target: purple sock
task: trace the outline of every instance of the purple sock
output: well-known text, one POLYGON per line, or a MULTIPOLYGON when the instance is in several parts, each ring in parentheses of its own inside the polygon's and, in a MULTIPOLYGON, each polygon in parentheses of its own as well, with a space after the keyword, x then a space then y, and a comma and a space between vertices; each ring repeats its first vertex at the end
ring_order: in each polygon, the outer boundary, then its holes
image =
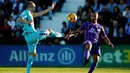
POLYGON ((90 53, 89 49, 87 47, 84 52, 84 57, 85 59, 89 59, 90 53))
POLYGON ((92 73, 97 66, 97 65, 98 64, 93 62, 88 73, 92 73))

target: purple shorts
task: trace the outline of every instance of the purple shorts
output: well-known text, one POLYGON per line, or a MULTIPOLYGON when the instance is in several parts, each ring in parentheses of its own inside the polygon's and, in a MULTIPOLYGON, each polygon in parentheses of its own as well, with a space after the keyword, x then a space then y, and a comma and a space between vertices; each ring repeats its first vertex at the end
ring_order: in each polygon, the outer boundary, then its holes
POLYGON ((100 56, 101 56, 101 52, 99 44, 92 44, 92 48, 90 52, 92 54, 90 55, 97 54, 100 56))

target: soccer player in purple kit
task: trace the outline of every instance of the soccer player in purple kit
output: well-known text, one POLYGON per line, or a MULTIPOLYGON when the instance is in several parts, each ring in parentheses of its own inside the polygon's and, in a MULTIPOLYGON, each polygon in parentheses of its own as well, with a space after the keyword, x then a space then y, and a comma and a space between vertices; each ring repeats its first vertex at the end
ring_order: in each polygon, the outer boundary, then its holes
POLYGON ((80 28, 75 31, 71 32, 71 34, 70 33, 68 37, 68 34, 65 38, 69 40, 69 39, 71 35, 72 34, 76 34, 79 33, 84 30, 85 32, 85 34, 84 43, 83 43, 85 47, 84 56, 85 61, 84 62, 84 66, 86 66, 89 60, 90 54, 92 57, 93 61, 89 70, 88 73, 92 73, 97 66, 99 59, 101 55, 99 43, 99 36, 101 36, 107 44, 111 46, 113 49, 114 47, 112 43, 111 43, 104 30, 103 26, 97 23, 98 18, 98 14, 97 12, 93 12, 93 14, 92 12, 90 16, 91 22, 86 22, 83 24, 82 25, 80 28))

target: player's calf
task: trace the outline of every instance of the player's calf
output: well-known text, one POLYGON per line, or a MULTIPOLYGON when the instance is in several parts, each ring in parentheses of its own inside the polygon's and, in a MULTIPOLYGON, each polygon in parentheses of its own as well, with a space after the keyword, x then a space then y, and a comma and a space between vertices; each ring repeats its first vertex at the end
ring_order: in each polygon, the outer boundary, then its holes
POLYGON ((89 60, 90 52, 92 47, 92 43, 89 41, 87 41, 84 43, 85 45, 84 58, 84 66, 86 66, 88 64, 89 60))
POLYGON ((30 51, 29 56, 36 57, 36 53, 35 52, 31 52, 30 51))
POLYGON ((30 73, 30 70, 32 66, 34 59, 35 61, 36 53, 34 52, 30 52, 29 55, 26 68, 26 73, 30 73))
POLYGON ((98 63, 100 56, 97 54, 93 54, 95 55, 92 55, 93 62, 98 63))
POLYGON ((93 62, 88 73, 92 73, 97 66, 100 56, 97 54, 93 54, 95 55, 92 55, 93 62))

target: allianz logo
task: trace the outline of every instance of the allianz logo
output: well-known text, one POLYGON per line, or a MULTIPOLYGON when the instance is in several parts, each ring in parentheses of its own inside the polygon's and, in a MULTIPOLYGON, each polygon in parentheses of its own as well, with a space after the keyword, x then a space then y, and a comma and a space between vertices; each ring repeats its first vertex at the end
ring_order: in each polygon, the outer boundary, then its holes
POLYGON ((75 59, 75 51, 74 53, 73 49, 69 48, 62 48, 58 53, 58 60, 59 60, 61 64, 67 65, 73 63, 75 59))

